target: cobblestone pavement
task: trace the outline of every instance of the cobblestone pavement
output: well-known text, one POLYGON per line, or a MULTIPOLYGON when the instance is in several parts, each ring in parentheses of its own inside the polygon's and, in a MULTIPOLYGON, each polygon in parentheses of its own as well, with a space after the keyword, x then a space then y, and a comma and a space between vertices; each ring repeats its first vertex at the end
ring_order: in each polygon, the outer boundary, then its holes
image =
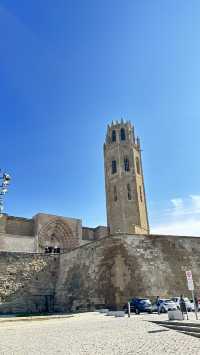
POLYGON ((85 313, 69 318, 65 318, 50 320, 41 320, 25 322, 0 323, 0 354, 9 355, 13 355, 17 354, 22 355, 43 354, 54 355, 52 354, 80 355, 84 354, 95 355, 141 354, 142 355, 150 354, 159 355, 169 354, 192 355, 200 354, 200 339, 196 338, 171 330, 164 328, 150 322, 152 320, 167 320, 167 315, 132 315, 130 319, 126 316, 125 318, 118 318, 110 317, 97 313, 85 313))

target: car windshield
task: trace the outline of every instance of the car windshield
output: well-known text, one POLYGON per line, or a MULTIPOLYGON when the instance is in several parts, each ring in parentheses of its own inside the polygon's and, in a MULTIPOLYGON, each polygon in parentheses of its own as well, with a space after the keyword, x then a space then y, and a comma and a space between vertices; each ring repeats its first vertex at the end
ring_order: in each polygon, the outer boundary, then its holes
POLYGON ((163 299, 165 300, 161 300, 161 302, 168 303, 172 303, 174 302, 170 299, 163 299))

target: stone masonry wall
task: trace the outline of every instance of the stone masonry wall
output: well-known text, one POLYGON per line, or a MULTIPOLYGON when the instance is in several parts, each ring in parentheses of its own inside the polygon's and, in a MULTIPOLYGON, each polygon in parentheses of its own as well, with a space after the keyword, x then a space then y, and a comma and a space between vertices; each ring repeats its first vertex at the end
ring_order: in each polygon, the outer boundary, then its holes
POLYGON ((0 252, 0 312, 6 313, 13 312, 62 311, 71 311, 83 308, 89 308, 107 306, 121 308, 130 297, 148 297, 152 299, 158 295, 162 297, 178 296, 182 293, 191 297, 191 292, 187 290, 185 271, 192 270, 196 293, 200 297, 200 238, 171 236, 119 235, 112 237, 107 237, 84 245, 64 254, 56 255, 13 253, 0 252))
POLYGON ((20 217, 6 216, 6 225, 5 232, 8 234, 18 235, 27 236, 34 236, 34 221, 31 219, 22 218, 20 217))
POLYGON ((53 311, 55 286, 57 275, 59 268, 59 256, 35 254, 12 253, 0 252, 0 313, 32 312, 38 312, 53 311))
POLYGON ((185 270, 192 270, 197 294, 200 296, 200 239, 193 237, 163 236, 139 236, 127 235, 125 236, 109 237, 96 242, 91 243, 73 251, 68 254, 61 255, 59 277, 56 290, 56 303, 59 310, 66 310, 75 309, 79 307, 86 307, 90 308, 93 304, 98 305, 102 304, 107 305, 121 307, 129 298, 137 296, 154 298, 158 295, 161 297, 167 297, 178 296, 182 293, 191 297, 191 293, 187 289, 185 270))
POLYGON ((34 237, 30 236, 26 236, 9 234, 1 234, 0 232, 0 251, 15 252, 28 252, 32 253, 36 251, 36 242, 34 237))

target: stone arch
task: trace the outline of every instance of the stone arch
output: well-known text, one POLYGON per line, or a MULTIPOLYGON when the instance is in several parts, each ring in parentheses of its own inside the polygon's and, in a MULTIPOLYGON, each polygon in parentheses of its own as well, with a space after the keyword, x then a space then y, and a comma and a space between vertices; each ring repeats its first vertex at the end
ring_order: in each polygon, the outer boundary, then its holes
POLYGON ((46 247, 51 247, 55 248, 56 247, 60 248, 61 251, 69 251, 78 246, 78 242, 76 236, 74 236, 72 231, 70 227, 67 222, 60 219, 53 219, 55 220, 51 220, 43 225, 40 230, 38 234, 38 243, 39 251, 44 251, 46 247))

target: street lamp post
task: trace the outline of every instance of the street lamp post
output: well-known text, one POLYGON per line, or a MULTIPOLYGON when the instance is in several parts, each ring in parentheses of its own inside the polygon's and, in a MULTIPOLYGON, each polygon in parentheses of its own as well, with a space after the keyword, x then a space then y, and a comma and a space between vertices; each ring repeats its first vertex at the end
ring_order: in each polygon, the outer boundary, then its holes
POLYGON ((0 218, 3 214, 4 206, 4 197, 5 195, 8 191, 8 187, 10 183, 11 178, 10 175, 4 172, 0 169, 0 218))

